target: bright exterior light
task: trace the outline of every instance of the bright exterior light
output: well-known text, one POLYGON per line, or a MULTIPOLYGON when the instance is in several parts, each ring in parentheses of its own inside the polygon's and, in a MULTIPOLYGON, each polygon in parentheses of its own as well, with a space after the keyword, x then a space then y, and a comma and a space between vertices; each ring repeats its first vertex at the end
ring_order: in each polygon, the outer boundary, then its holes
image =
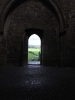
POLYGON ((32 35, 31 35, 28 41, 28 64, 40 64, 40 60, 41 50, 40 46, 41 48, 41 41, 38 35, 34 34, 32 35))

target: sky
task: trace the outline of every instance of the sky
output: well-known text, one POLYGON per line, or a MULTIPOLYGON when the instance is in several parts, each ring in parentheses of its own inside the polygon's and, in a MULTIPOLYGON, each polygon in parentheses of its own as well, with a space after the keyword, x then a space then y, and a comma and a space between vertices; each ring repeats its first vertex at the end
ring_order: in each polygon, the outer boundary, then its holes
POLYGON ((35 34, 34 34, 29 38, 28 43, 28 45, 40 45, 41 43, 40 38, 35 34))

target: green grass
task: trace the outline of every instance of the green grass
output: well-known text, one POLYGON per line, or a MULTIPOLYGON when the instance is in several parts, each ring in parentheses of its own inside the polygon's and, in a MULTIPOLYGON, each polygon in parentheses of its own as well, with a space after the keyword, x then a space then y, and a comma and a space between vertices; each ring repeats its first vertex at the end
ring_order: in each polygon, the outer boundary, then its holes
POLYGON ((30 61, 33 57, 34 59, 34 55, 30 53, 28 53, 28 61, 30 61))
MULTIPOLYGON (((28 51, 30 51, 36 54, 36 55, 32 54, 33 53, 28 53, 28 61, 30 61, 33 57, 34 59, 37 54, 38 56, 38 54, 40 50, 40 48, 28 48, 28 51)), ((36 58, 36 60, 37 60, 37 59, 36 58)))

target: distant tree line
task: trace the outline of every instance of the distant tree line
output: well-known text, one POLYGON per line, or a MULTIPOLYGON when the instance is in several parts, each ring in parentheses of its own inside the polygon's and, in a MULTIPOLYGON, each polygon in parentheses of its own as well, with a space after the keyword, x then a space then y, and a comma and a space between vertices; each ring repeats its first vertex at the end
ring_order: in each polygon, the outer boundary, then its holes
POLYGON ((40 45, 35 46, 33 45, 29 45, 28 48, 40 48, 40 45))

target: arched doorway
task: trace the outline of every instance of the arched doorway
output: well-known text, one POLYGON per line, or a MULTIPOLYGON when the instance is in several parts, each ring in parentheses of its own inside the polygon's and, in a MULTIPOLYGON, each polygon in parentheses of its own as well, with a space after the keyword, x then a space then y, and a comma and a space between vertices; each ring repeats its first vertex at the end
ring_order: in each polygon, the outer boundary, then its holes
MULTIPOLYGON (((25 38, 26 36, 27 35, 28 38, 27 39, 28 39, 26 43, 28 44, 23 45, 23 48, 24 48, 24 46, 26 45, 27 47, 28 48, 29 45, 29 42, 30 42, 30 44, 33 44, 33 47, 35 47, 34 50, 32 51, 32 48, 29 48, 29 51, 31 51, 29 52, 30 55, 33 56, 33 57, 30 57, 30 59, 29 60, 27 59, 27 64, 36 64, 36 65, 39 64, 42 65, 42 41, 43 41, 43 30, 41 29, 30 28, 25 30, 26 33, 25 38), (36 60, 31 63, 30 62, 28 63, 28 61, 31 61, 33 59, 34 56, 34 59, 36 60), (41 53, 40 60, 38 59, 38 56, 41 53), (33 52, 34 54, 32 55, 33 52), (32 52, 31 54, 30 52, 32 52), (30 39, 30 41, 29 40, 30 39), (31 41, 31 40, 33 40, 31 41), (31 38, 31 39, 30 38, 31 38), (31 42, 32 42, 32 43, 31 42), (35 43, 34 42, 35 42, 35 43), (34 51, 34 52, 33 51, 34 51), (35 53, 36 52, 36 53, 35 53)), ((28 58, 27 56, 28 56, 28 53, 26 53, 26 55, 25 56, 28 58)), ((27 49, 27 51, 26 51, 26 49, 25 49, 25 52, 28 52, 28 49, 27 49)))
POLYGON ((41 41, 38 35, 34 34, 30 36, 28 40, 28 64, 40 64, 40 59, 41 61, 40 57, 41 59, 41 41))
MULTIPOLYGON (((59 25, 59 34, 64 33, 64 20, 63 20, 63 17, 62 15, 61 12, 58 6, 55 2, 53 2, 53 0, 45 0, 43 1, 43 0, 40 0, 40 2, 41 2, 50 9, 51 11, 53 11, 54 14, 58 22, 59 25)), ((15 0, 14 1, 12 0, 8 2, 8 4, 5 7, 2 13, 1 18, 0 19, 1 21, 0 21, 1 23, 0 24, 1 24, 0 31, 2 34, 3 28, 4 28, 5 21, 6 21, 9 14, 11 13, 14 9, 17 8, 17 6, 18 6, 27 0, 22 0, 22 1, 18 0, 18 3, 17 0, 15 0)), ((62 50, 64 50, 60 48, 60 53, 61 55, 63 54, 63 51, 62 50), (61 52, 62 51, 62 52, 61 52), (62 54, 61 54, 62 53, 62 54)), ((63 39, 60 37, 59 43, 60 42, 60 45, 61 45, 61 42, 62 42, 61 39, 63 39)), ((62 60, 62 58, 60 58, 62 60)), ((61 47, 62 47, 62 46, 61 47)))

